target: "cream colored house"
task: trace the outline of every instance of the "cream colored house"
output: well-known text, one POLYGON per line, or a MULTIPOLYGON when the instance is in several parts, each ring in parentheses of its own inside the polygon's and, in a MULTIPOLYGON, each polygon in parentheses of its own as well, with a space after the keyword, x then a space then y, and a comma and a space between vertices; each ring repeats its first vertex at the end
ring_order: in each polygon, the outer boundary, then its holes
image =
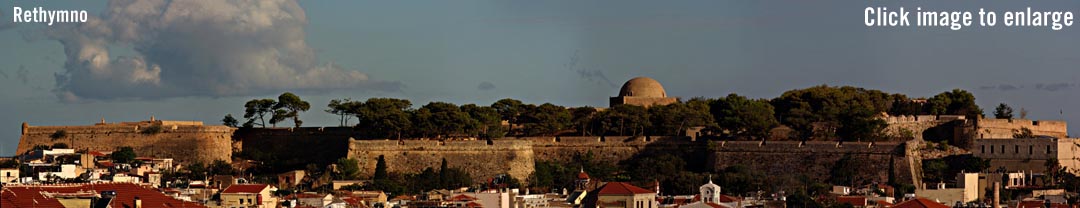
POLYGON ((220 193, 221 198, 220 207, 227 208, 248 208, 252 207, 261 208, 270 208, 277 207, 277 200, 271 193, 277 189, 267 184, 236 184, 230 186, 220 193))

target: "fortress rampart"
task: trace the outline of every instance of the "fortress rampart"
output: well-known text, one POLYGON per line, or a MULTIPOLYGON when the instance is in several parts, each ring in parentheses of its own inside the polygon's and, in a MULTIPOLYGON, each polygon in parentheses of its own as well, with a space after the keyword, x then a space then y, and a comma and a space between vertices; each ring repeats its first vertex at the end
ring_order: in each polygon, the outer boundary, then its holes
POLYGON ((705 166, 707 170, 717 170, 736 165, 741 165, 771 176, 782 176, 792 172, 805 173, 808 178, 815 180, 826 180, 830 171, 842 157, 850 157, 860 164, 860 178, 882 182, 888 181, 889 171, 895 171, 898 180, 911 182, 911 169, 903 151, 904 143, 867 143, 851 142, 840 144, 833 142, 810 142, 776 141, 763 144, 755 141, 692 141, 684 137, 529 137, 525 138, 505 138, 488 141, 482 140, 455 141, 418 140, 350 140, 348 157, 358 159, 364 176, 369 177, 373 174, 377 158, 381 155, 387 162, 389 172, 415 173, 427 168, 438 168, 443 158, 447 159, 448 166, 463 168, 477 179, 485 179, 500 174, 506 174, 524 181, 534 170, 535 161, 570 162, 577 155, 591 154, 598 160, 616 164, 642 154, 664 152, 680 156, 686 160, 688 166, 705 166))
POLYGON ((763 143, 756 141, 718 141, 713 144, 714 154, 712 155, 716 171, 732 166, 740 165, 755 171, 762 171, 766 176, 779 178, 769 178, 777 181, 781 184, 797 184, 799 176, 814 181, 827 181, 830 172, 836 168, 838 161, 845 157, 851 158, 854 166, 858 168, 855 172, 858 178, 868 181, 887 182, 890 170, 900 182, 912 182, 912 167, 904 151, 906 147, 904 143, 890 142, 846 142, 842 143, 821 141, 809 141, 805 142, 791 141, 771 141, 763 143))
POLYGON ((389 172, 408 173, 417 173, 428 167, 438 169, 443 158, 447 159, 449 167, 460 168, 466 171, 476 179, 485 179, 501 174, 507 174, 513 177, 524 180, 533 172, 536 159, 530 141, 526 140, 492 140, 490 146, 486 140, 459 141, 415 140, 350 140, 348 157, 357 159, 360 164, 362 177, 369 177, 373 175, 378 156, 383 156, 387 163, 389 172))
POLYGON ((1022 119, 980 119, 977 121, 978 127, 976 134, 977 138, 986 138, 990 139, 1005 138, 1012 138, 1017 130, 1025 128, 1031 130, 1034 135, 1041 136, 1047 136, 1059 138, 1067 138, 1067 124, 1063 121, 1041 121, 1022 119))
POLYGON ((179 162, 200 162, 207 163, 217 160, 231 161, 233 128, 222 126, 183 125, 178 124, 195 124, 183 122, 165 123, 170 125, 165 125, 161 122, 133 122, 131 123, 101 124, 89 126, 30 126, 24 123, 17 153, 23 153, 38 145, 45 145, 50 146, 57 143, 64 143, 77 150, 116 151, 119 147, 128 146, 133 148, 137 155, 164 158, 173 158, 179 162), (146 129, 159 127, 160 131, 151 132, 146 129))
MULTIPOLYGON (((793 172, 804 173, 806 178, 824 181, 838 160, 849 156, 860 163, 862 178, 884 182, 891 170, 900 180, 911 181, 912 170, 902 143, 821 142, 773 141, 762 143, 755 141, 694 141, 687 137, 649 136, 640 137, 617 136, 595 137, 539 137, 501 138, 490 140, 465 140, 387 139, 361 140, 353 139, 360 133, 349 127, 324 127, 248 129, 237 129, 221 126, 176 125, 163 127, 160 133, 149 134, 141 132, 148 126, 141 123, 117 125, 26 127, 19 148, 20 153, 38 145, 51 145, 57 143, 67 143, 77 149, 112 151, 121 146, 132 146, 139 155, 174 158, 180 161, 200 161, 227 160, 234 157, 264 161, 267 165, 284 170, 301 169, 310 164, 327 165, 345 157, 357 159, 363 177, 372 177, 378 156, 383 156, 388 163, 388 172, 415 173, 427 168, 438 168, 445 157, 450 167, 462 168, 479 181, 501 174, 507 174, 525 182, 533 172, 536 161, 569 163, 579 156, 591 155, 594 160, 616 165, 636 157, 660 154, 672 154, 684 159, 687 166, 703 170, 719 170, 737 164, 775 177, 793 172), (61 129, 66 132, 65 138, 51 139, 52 135, 61 129)), ((795 180, 790 177, 776 180, 795 180)))

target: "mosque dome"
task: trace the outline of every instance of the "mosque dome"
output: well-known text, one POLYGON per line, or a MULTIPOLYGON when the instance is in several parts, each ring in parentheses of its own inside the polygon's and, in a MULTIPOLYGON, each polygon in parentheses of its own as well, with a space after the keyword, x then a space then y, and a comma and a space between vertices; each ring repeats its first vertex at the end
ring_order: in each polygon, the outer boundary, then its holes
POLYGON ((661 84, 657 81, 651 78, 647 77, 636 77, 626 82, 622 87, 619 94, 620 97, 647 97, 662 98, 666 97, 666 93, 661 84))

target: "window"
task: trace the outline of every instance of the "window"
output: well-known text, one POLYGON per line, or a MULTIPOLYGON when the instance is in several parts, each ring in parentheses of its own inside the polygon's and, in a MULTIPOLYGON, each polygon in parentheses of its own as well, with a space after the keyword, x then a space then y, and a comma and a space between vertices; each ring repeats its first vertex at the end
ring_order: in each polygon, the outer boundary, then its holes
POLYGON ((1047 145, 1046 148, 1046 153, 1048 154, 1052 153, 1051 149, 1051 145, 1047 145))
POLYGON ((993 154, 994 152, 994 146, 991 145, 990 148, 990 154, 993 154))
POLYGON ((240 205, 244 204, 244 203, 243 199, 239 199, 238 202, 239 200, 239 204, 242 204, 240 205))
POLYGON ((984 145, 979 146, 981 147, 981 153, 985 154, 986 152, 986 146, 984 145))
POLYGON ((1019 145, 1015 145, 1014 147, 1016 155, 1017 154, 1019 153, 1019 145))
POLYGON ((1006 153, 1006 149, 1005 145, 999 145, 1001 146, 1001 150, 1000 148, 1002 154, 1005 154, 1006 153))
POLYGON ((1029 145, 1029 155, 1032 154, 1033 154, 1033 145, 1029 145))

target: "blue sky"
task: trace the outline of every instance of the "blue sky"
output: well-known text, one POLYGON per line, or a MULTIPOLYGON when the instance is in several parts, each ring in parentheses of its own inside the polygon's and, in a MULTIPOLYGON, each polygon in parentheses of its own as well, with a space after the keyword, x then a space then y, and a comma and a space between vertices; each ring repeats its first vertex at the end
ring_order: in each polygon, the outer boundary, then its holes
MULTIPOLYGON (((217 15, 196 16, 194 23, 145 20, 142 13, 115 12, 92 20, 105 26, 63 24, 49 27, 38 24, 9 24, 12 6, 39 6, 49 9, 85 9, 97 17, 109 7, 106 2, 63 0, 32 1, 20 0, 0 2, 0 29, 0 111, 0 155, 13 155, 22 121, 35 125, 88 125, 104 117, 109 122, 149 119, 194 120, 217 123, 225 113, 242 114, 244 100, 275 96, 283 91, 294 91, 315 107, 301 116, 306 125, 336 125, 336 118, 321 111, 331 98, 397 97, 411 99, 416 107, 430 101, 489 104, 506 96, 532 103, 548 102, 569 106, 606 106, 624 80, 645 75, 661 81, 669 95, 683 97, 719 97, 733 92, 751 97, 772 98, 787 90, 823 84, 859 86, 924 98, 954 88, 969 89, 988 113, 1000 101, 1029 111, 1029 119, 1080 121, 1078 89, 1080 82, 1080 41, 1076 27, 1053 32, 1047 28, 968 27, 956 32, 945 28, 869 28, 863 25, 863 9, 868 6, 918 6, 937 10, 1020 9, 1080 11, 1080 3, 1063 0, 1027 1, 873 1, 851 0, 792 1, 328 1, 278 2, 285 8, 228 5, 224 0, 197 11, 240 18, 216 19, 217 15), (64 64, 80 58, 65 53, 65 47, 76 49, 104 48, 112 63, 100 68, 64 64), (91 77, 79 70, 109 69, 115 77, 91 77), (78 37, 108 41, 103 45, 70 43, 78 37), (276 21, 261 25, 263 14, 276 21), (225 11, 251 11, 247 16, 225 11), (151 65, 142 70, 131 63, 151 65), (59 85, 57 76, 70 78, 59 85), (98 33, 104 27, 114 33, 98 33)), ((152 17, 167 17, 166 10, 147 9, 152 17)), ((122 7, 128 2, 116 0, 111 7, 122 7)), ((170 4, 178 8, 201 5, 170 4)))

